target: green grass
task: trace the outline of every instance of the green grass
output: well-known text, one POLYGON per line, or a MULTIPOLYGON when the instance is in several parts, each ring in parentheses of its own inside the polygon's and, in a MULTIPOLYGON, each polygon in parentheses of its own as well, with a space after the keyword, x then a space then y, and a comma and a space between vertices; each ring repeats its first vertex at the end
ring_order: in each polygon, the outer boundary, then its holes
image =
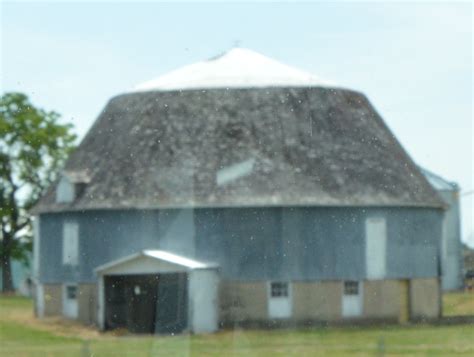
POLYGON ((474 293, 456 292, 451 292, 443 294, 443 312, 444 316, 453 316, 474 315, 474 293))
POLYGON ((426 356, 474 356, 474 325, 446 326, 397 326, 370 328, 324 328, 301 330, 243 331, 245 330, 223 331, 216 334, 195 336, 189 335, 166 337, 116 337, 109 335, 98 336, 87 340, 73 334, 65 335, 52 331, 50 326, 43 328, 39 322, 27 322, 33 307, 29 300, 13 297, 1 297, 0 302, 0 356, 47 356, 79 356, 247 356, 411 356, 415 355, 426 356))

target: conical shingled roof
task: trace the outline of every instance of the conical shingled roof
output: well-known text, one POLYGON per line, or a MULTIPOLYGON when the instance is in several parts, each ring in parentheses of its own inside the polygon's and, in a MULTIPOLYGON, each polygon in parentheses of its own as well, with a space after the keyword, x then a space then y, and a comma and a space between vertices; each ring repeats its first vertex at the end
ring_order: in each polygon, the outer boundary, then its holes
POLYGON ((386 126, 364 95, 354 91, 329 87, 310 76, 306 85, 295 80, 265 82, 260 77, 231 87, 224 71, 213 78, 227 78, 218 85, 216 81, 206 87, 202 80, 198 89, 176 80, 174 90, 159 79, 139 89, 112 99, 66 165, 66 172, 86 172, 89 180, 81 196, 72 203, 55 203, 53 186, 37 207, 39 211, 133 208, 267 206, 387 206, 442 207, 443 203, 386 126))

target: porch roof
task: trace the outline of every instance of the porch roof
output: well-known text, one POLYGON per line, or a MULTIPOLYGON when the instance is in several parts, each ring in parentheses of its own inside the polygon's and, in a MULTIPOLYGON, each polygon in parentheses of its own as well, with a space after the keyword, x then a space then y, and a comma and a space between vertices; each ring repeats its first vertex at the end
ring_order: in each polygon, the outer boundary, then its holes
POLYGON ((147 258, 179 267, 185 270, 205 269, 214 268, 218 268, 218 265, 214 263, 198 261, 193 259, 162 250, 141 250, 143 251, 123 257, 101 265, 94 269, 97 274, 103 274, 118 267, 123 266, 138 260, 147 258))

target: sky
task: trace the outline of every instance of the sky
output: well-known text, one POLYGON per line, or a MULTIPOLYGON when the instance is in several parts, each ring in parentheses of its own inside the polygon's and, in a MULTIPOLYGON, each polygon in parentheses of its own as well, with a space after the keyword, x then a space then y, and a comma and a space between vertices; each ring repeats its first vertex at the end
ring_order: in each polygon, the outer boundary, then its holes
POLYGON ((461 186, 462 239, 474 247, 474 194, 474 181, 472 49, 473 5, 469 2, 448 3, 410 2, 285 2, 205 3, 193 1, 185 3, 94 1, 73 2, 3 1, 0 6, 0 92, 19 91, 26 93, 37 106, 61 113, 63 122, 72 122, 81 139, 110 98, 126 91, 136 85, 184 65, 210 58, 237 45, 248 48, 346 87, 365 93, 407 151, 418 164, 461 186))

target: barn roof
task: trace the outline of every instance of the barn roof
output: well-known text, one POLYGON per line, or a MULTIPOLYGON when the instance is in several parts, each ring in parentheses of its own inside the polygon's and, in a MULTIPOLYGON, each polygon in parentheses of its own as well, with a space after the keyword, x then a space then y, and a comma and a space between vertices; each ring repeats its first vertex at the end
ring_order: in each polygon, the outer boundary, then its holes
POLYGON ((459 190, 459 186, 454 182, 449 181, 434 173, 426 169, 422 168, 420 168, 420 169, 434 189, 436 190, 443 191, 457 191, 459 190))
POLYGON ((242 48, 234 48, 227 52, 210 59, 182 67, 152 80, 137 85, 132 91, 169 90, 222 88, 238 88, 278 86, 286 87, 305 86, 320 86, 331 85, 331 82, 324 81, 312 74, 289 66, 251 50, 242 48))
POLYGON ((404 150, 364 95, 355 91, 327 86, 313 76, 274 61, 248 50, 236 49, 218 58, 186 67, 139 86, 137 90, 112 98, 76 151, 70 157, 65 168, 66 173, 87 173, 87 183, 73 203, 55 203, 54 184, 36 207, 37 212, 72 210, 201 207, 282 206, 387 206, 442 207, 443 203, 418 168, 404 150))

